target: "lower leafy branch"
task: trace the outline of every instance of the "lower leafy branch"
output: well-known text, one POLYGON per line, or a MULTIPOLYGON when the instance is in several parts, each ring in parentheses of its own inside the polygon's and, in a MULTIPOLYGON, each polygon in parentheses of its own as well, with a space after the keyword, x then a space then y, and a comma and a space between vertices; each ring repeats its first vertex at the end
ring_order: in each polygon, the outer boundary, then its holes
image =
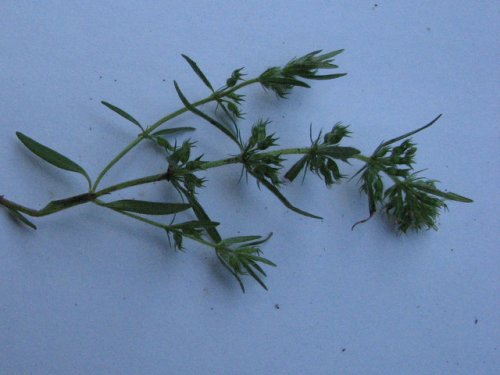
POLYGON ((105 166, 94 181, 80 165, 54 150, 19 132, 16 136, 32 153, 58 168, 82 175, 88 183, 88 191, 68 198, 52 201, 40 209, 32 209, 0 196, 0 205, 6 208, 19 221, 34 229, 35 225, 26 216, 43 217, 83 204, 90 203, 163 230, 176 249, 184 250, 186 240, 196 242, 213 250, 220 263, 233 275, 244 291, 244 277, 251 277, 265 289, 266 266, 275 267, 274 263, 263 256, 261 246, 272 237, 254 235, 223 238, 218 230, 219 222, 212 220, 199 200, 198 192, 207 182, 205 175, 208 170, 232 164, 240 164, 246 173, 292 211, 311 218, 322 218, 293 205, 282 192, 283 182, 293 182, 301 174, 304 181, 308 172, 321 178, 328 187, 345 180, 347 176, 341 169, 344 165, 359 162, 364 164, 351 178, 359 176, 361 190, 368 197, 369 219, 378 211, 383 211, 395 223, 397 230, 404 233, 410 230, 437 229, 436 221, 442 209, 447 208, 446 201, 473 202, 466 197, 436 188, 436 181, 422 177, 414 169, 417 148, 411 139, 413 135, 433 125, 440 116, 424 126, 380 144, 370 156, 365 156, 358 149, 344 144, 351 134, 349 127, 337 122, 329 131, 314 138, 310 135, 310 145, 291 148, 279 148, 276 133, 268 134, 270 120, 259 120, 251 127, 248 139, 243 140, 240 122, 245 119, 242 107, 245 97, 239 90, 254 84, 261 84, 264 89, 274 92, 278 98, 286 98, 295 87, 309 88, 308 80, 329 80, 343 77, 345 73, 323 74, 323 70, 336 69, 334 59, 342 50, 325 53, 315 51, 290 61, 282 67, 271 67, 255 78, 244 79, 243 67, 235 70, 217 91, 195 61, 183 54, 190 67, 211 93, 205 98, 191 103, 182 92, 178 83, 174 82, 176 92, 182 104, 181 108, 165 116, 150 126, 145 126, 127 112, 108 102, 102 102, 103 105, 140 129, 140 134, 105 166), (193 156, 196 142, 188 139, 178 143, 178 134, 196 130, 192 126, 157 128, 185 113, 190 113, 231 139, 238 149, 235 153, 222 159, 207 161, 201 156, 193 156), (99 185, 108 172, 143 140, 152 141, 162 152, 165 159, 165 170, 158 174, 137 178, 99 189, 99 185), (160 202, 131 199, 107 200, 115 192, 132 187, 152 183, 171 184, 181 197, 171 202, 160 202), (195 217, 179 222, 177 214, 191 212, 195 217), (288 157, 299 157, 285 172, 284 165, 288 157), (211 103, 217 105, 211 114, 204 107, 211 103), (158 219, 168 217, 168 222, 158 219))

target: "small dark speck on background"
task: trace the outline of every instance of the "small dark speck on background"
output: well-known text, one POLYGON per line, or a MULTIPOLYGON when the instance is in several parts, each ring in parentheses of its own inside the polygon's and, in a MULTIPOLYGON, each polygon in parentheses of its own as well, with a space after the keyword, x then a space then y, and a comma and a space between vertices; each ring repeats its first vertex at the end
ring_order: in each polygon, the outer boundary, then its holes
POLYGON ((476 318, 474 322, 475 325, 479 324, 478 323, 478 319, 476 318))
POLYGON ((275 304, 274 307, 275 309, 279 310, 280 309, 280 305, 279 304, 275 304))
POLYGON ((340 351, 345 352, 346 350, 346 348, 342 348, 342 350, 340 351))

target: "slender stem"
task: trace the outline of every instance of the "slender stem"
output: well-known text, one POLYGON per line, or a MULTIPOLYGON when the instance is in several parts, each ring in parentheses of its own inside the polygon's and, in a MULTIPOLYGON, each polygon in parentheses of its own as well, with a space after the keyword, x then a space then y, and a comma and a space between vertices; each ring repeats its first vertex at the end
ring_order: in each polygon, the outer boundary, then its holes
MULTIPOLYGON (((209 162, 205 162, 205 163, 201 165, 200 170, 205 170, 213 168, 220 167, 225 165, 241 163, 243 162, 242 156, 240 155, 235 156, 224 159, 209 162)), ((304 147, 300 148, 290 148, 271 151, 258 154, 264 156, 269 155, 271 156, 282 155, 305 154, 309 152, 310 148, 308 147, 304 147)))
POLYGON ((10 209, 21 212, 34 217, 37 216, 41 216, 37 214, 39 211, 24 206, 16 203, 7 199, 2 196, 0 196, 0 205, 2 205, 7 208, 10 209))
POLYGON ((39 210, 32 209, 16 203, 7 199, 0 195, 0 204, 6 207, 26 214, 30 216, 37 217, 45 216, 79 205, 94 201, 99 197, 120 190, 138 185, 156 182, 167 179, 166 173, 161 174, 157 174, 123 182, 106 188, 94 193, 86 193, 59 200, 49 202, 49 204, 43 208, 39 210))
POLYGON ((39 210, 32 209, 21 205, 7 199, 0 195, 0 204, 10 209, 24 213, 30 216, 37 217, 46 216, 74 206, 83 204, 91 201, 96 198, 96 195, 91 193, 86 193, 59 200, 52 201, 43 208, 39 210))
POLYGON ((366 163, 369 163, 371 160, 371 158, 367 156, 360 154, 356 154, 351 157, 357 159, 366 163))
MULTIPOLYGON (((167 173, 160 173, 123 182, 113 185, 95 192, 81 194, 60 200, 53 201, 43 208, 39 210, 32 209, 9 200, 0 195, 0 204, 10 209, 21 212, 30 216, 39 217, 55 213, 72 207, 90 202, 97 202, 99 197, 121 190, 131 187, 160 181, 168 179, 167 173)), ((237 164, 243 162, 241 154, 227 158, 204 163, 196 170, 201 171, 232 164, 237 164)), ((285 155, 306 154, 310 151, 310 147, 299 147, 297 148, 289 148, 270 151, 259 155, 285 155)), ((352 155, 352 158, 357 159, 366 163, 370 162, 371 158, 360 154, 352 155)), ((137 143, 133 142, 127 149, 131 149, 132 145, 137 143)))
POLYGON ((276 150, 265 153, 262 154, 264 155, 269 155, 273 156, 282 155, 306 154, 310 151, 311 147, 303 147, 299 148, 291 148, 276 150))
MULTIPOLYGON (((103 205, 104 204, 100 200, 96 200, 95 203, 100 206, 106 208, 113 210, 115 212, 145 223, 161 229, 174 231, 178 231, 178 229, 168 225, 152 220, 146 218, 139 215, 111 208, 103 205)), ((216 245, 208 241, 206 241, 201 238, 191 235, 184 233, 183 236, 199 243, 216 249, 216 245)))
MULTIPOLYGON (((110 169, 130 151, 155 130, 163 124, 189 111, 189 108, 184 107, 160 119, 151 126, 146 129, 143 133, 126 147, 114 158, 108 163, 98 176, 90 192, 95 192, 100 182, 110 169)), ((255 78, 253 79, 247 80, 231 88, 221 92, 216 92, 204 99, 198 101, 192 104, 193 107, 197 107, 219 99, 228 95, 242 88, 259 82, 259 78, 255 78)))
POLYGON ((213 242, 206 241, 201 238, 196 237, 188 234, 183 234, 183 236, 199 243, 205 245, 214 249, 217 250, 217 244, 211 243, 213 242))
POLYGON ((95 192, 99 184, 102 179, 111 168, 121 159, 132 149, 138 144, 140 143, 143 138, 142 136, 141 136, 137 138, 118 154, 100 173, 91 189, 91 192, 95 192))
POLYGON ((97 197, 130 187, 136 186, 138 185, 156 182, 167 179, 166 173, 161 173, 132 180, 123 182, 115 185, 110 186, 95 193, 96 198, 97 197))
POLYGON ((239 154, 238 156, 236 156, 224 159, 208 162, 203 163, 200 167, 200 170, 206 170, 208 169, 220 167, 226 165, 232 164, 236 164, 242 162, 242 158, 239 154))

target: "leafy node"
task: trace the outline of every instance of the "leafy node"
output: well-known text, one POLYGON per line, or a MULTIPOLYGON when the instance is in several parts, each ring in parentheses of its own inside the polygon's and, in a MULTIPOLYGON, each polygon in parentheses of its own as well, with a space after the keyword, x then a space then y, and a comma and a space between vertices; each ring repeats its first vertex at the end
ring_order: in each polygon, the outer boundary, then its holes
POLYGON ((301 79, 318 80, 327 80, 339 78, 347 74, 344 73, 319 75, 318 72, 324 69, 335 69, 339 67, 333 63, 334 57, 343 52, 343 49, 323 54, 321 50, 315 51, 305 55, 299 58, 295 58, 290 61, 283 67, 274 67, 267 69, 264 73, 260 75, 259 80, 263 87, 272 91, 280 98, 286 98, 290 92, 295 87, 302 87, 307 88, 311 87, 301 79))
POLYGON ((337 161, 338 160, 348 163, 349 158, 353 158, 361 152, 353 147, 345 147, 337 145, 345 138, 350 135, 349 127, 337 122, 334 126, 331 131, 327 133, 321 139, 321 132, 315 140, 311 139, 312 143, 307 153, 292 166, 285 175, 286 180, 293 181, 299 175, 302 170, 304 171, 304 178, 307 171, 308 170, 322 178, 327 186, 331 185, 338 182, 345 177, 340 171, 337 161))

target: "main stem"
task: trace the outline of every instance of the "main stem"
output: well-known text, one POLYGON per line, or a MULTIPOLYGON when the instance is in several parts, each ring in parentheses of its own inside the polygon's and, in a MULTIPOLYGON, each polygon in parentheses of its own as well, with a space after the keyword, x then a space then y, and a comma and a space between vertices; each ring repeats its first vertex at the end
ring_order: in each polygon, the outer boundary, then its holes
MULTIPOLYGON (((189 111, 189 108, 184 107, 160 119, 151 126, 146 129, 143 133, 126 147, 113 159, 105 167, 98 176, 91 190, 91 193, 95 192, 99 184, 108 171, 130 151, 155 130, 163 124, 189 111)), ((206 104, 210 102, 219 100, 224 97, 242 88, 259 82, 259 78, 252 78, 254 79, 247 80, 231 88, 221 92, 216 92, 206 98, 193 103, 192 106, 197 107, 206 104)))
MULTIPOLYGON (((151 183, 168 180, 167 173, 160 173, 123 182, 113 185, 95 192, 85 193, 60 200, 52 201, 44 208, 37 210, 21 205, 0 196, 0 204, 6 207, 23 213, 33 217, 37 217, 46 216, 72 207, 90 202, 95 202, 99 204, 98 198, 111 193, 131 187, 151 183)), ((227 158, 203 163, 197 171, 202 171, 227 165, 241 163, 243 162, 241 154, 227 158)), ((261 155, 297 155, 306 154, 310 151, 310 147, 301 147, 297 148, 289 148, 270 151, 265 153, 261 153, 261 155)), ((370 161, 369 157, 359 154, 352 157, 366 163, 370 161)), ((130 150, 136 142, 133 142, 125 150, 130 150)), ((191 173, 196 171, 189 171, 191 173)))

